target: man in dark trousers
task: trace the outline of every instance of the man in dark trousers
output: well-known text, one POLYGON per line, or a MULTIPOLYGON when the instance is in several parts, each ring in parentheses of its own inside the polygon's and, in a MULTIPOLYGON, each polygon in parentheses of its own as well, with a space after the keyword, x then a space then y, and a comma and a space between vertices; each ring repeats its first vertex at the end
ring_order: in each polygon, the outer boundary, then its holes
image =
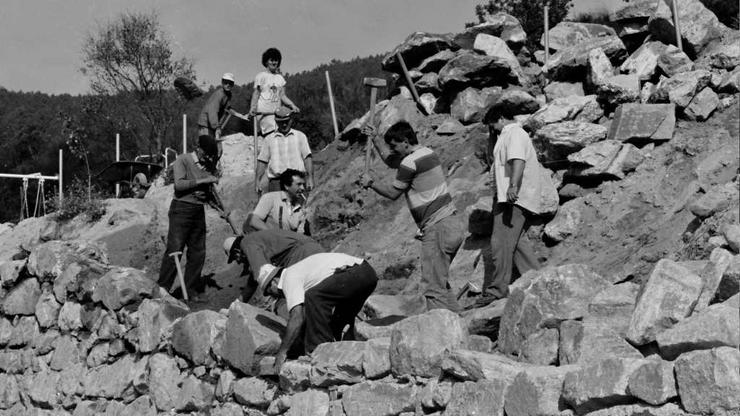
POLYGON ((228 110, 230 101, 232 96, 232 90, 234 86, 234 75, 230 73, 226 73, 222 76, 221 85, 209 97, 201 111, 198 121, 199 135, 209 135, 219 141, 223 127, 222 123, 224 114, 228 110))
POLYGON ((357 315, 377 285, 376 272, 364 259, 341 253, 320 253, 308 257, 287 268, 271 267, 262 271, 258 277, 260 291, 275 296, 285 296, 289 316, 286 331, 275 359, 275 372, 278 374, 291 346, 298 338, 305 326, 303 341, 306 353, 310 354, 320 343, 355 339, 354 323, 357 315), (343 337, 343 330, 346 326, 350 327, 343 337))
POLYGON ((187 262, 184 272, 185 285, 189 293, 192 286, 201 292, 205 285, 200 280, 206 252, 206 237, 205 204, 215 204, 218 199, 214 194, 213 185, 217 183, 216 168, 218 150, 215 139, 207 134, 199 137, 198 148, 193 152, 180 155, 173 163, 174 187, 174 197, 168 210, 169 226, 166 251, 162 260, 158 282, 165 290, 169 290, 177 274, 176 266, 171 253, 183 251, 187 246, 187 262))

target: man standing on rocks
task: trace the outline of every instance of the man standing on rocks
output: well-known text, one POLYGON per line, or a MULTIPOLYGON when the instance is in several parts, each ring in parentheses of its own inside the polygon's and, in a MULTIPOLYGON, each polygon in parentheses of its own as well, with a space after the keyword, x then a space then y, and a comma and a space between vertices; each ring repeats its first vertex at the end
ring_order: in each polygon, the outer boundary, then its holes
POLYGON ((364 259, 341 253, 321 253, 310 256, 287 268, 272 267, 261 271, 258 278, 260 291, 275 296, 284 295, 289 313, 286 331, 275 359, 275 372, 278 374, 290 348, 299 336, 305 325, 304 338, 305 351, 309 355, 320 343, 355 339, 354 323, 357 315, 377 284, 376 272, 364 259), (350 326, 343 336, 345 326, 350 326))
POLYGON ((494 271, 484 279, 483 293, 473 306, 482 307, 494 301, 508 296, 513 266, 516 266, 520 274, 541 267, 528 239, 526 233, 535 216, 543 212, 542 197, 545 187, 553 185, 545 179, 529 134, 517 123, 503 115, 503 111, 489 111, 487 122, 490 130, 489 153, 492 149, 493 162, 491 167, 494 201, 493 205, 492 254, 494 271))
POLYGON ((199 282, 206 255, 206 235, 205 204, 216 204, 217 197, 213 194, 214 190, 213 185, 217 183, 216 168, 218 149, 216 141, 210 135, 200 135, 199 146, 194 152, 182 154, 173 162, 174 196, 169 209, 169 226, 166 249, 162 262, 158 282, 165 290, 169 290, 177 274, 177 269, 171 253, 182 252, 187 247, 187 264, 184 271, 185 288, 190 292, 192 285, 201 291, 205 288, 204 282, 199 282))
MULTIPOLYGON (((230 237, 225 240, 223 246, 228 258, 228 264, 234 261, 245 266, 241 276, 247 276, 247 281, 242 293, 242 302, 249 302, 258 288, 256 277, 260 273, 266 273, 275 266, 282 267, 288 267, 314 254, 321 253, 326 251, 319 243, 308 237, 288 230, 269 229, 244 234, 246 236, 230 237)), ((273 308, 277 314, 287 318, 287 313, 278 302, 273 308)))
POLYGON ((222 118, 228 109, 232 94, 232 90, 234 86, 234 75, 230 73, 225 73, 222 77, 221 82, 221 86, 217 88, 211 95, 202 109, 198 121, 199 135, 208 135, 218 140, 220 139, 221 131, 224 126, 221 126, 222 118))
POLYGON ((255 190, 259 194, 263 191, 262 186, 263 177, 266 173, 267 185, 267 192, 281 191, 279 177, 282 172, 288 169, 297 170, 306 174, 306 190, 311 191, 314 185, 313 178, 313 167, 311 151, 305 134, 292 128, 291 111, 283 107, 275 112, 275 119, 277 126, 277 130, 267 136, 263 142, 257 162, 257 172, 255 180, 255 190))
POLYGON ((255 230, 284 229, 297 232, 306 235, 310 235, 310 229, 306 211, 304 206, 306 199, 305 195, 306 173, 293 169, 286 169, 279 177, 281 190, 264 194, 260 198, 255 208, 249 217, 249 226, 255 230))
POLYGON ((382 159, 387 161, 393 155, 402 157, 395 179, 391 185, 376 183, 368 173, 361 175, 360 182, 364 189, 370 188, 383 197, 395 200, 403 194, 406 198, 411 213, 420 231, 417 237, 422 241, 421 266, 422 279, 425 286, 424 293, 428 310, 442 308, 457 312, 461 309, 449 285, 449 267, 464 239, 464 225, 458 216, 446 183, 446 177, 439 158, 430 148, 419 145, 415 132, 407 122, 399 122, 388 129, 384 137, 384 143, 375 133, 373 126, 363 127, 363 132, 371 138, 382 159))

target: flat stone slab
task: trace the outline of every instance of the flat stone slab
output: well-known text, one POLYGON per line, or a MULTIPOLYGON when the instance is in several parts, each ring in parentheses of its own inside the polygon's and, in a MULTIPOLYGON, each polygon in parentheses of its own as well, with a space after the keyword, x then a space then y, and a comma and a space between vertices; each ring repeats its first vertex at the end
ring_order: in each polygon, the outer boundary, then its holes
POLYGON ((663 141, 670 140, 674 133, 676 120, 674 104, 649 104, 628 103, 620 105, 615 112, 614 117, 607 135, 607 139, 621 141, 663 141))

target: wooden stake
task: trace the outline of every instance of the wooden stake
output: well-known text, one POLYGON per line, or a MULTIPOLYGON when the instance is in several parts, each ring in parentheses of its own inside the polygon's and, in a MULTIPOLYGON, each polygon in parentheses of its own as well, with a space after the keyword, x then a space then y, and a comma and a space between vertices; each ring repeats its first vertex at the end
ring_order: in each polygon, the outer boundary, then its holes
POLYGON ((187 153, 187 115, 183 113, 183 121, 182 142, 182 154, 187 153))
POLYGON ((257 115, 253 115, 253 153, 254 175, 254 179, 256 186, 260 186, 258 182, 260 178, 257 177, 257 170, 258 160, 257 162, 258 154, 258 122, 257 115))
POLYGON ((335 139, 339 134, 338 126, 337 122, 335 108, 332 91, 329 72, 325 71, 328 92, 329 98, 330 107, 335 135, 335 139))
POLYGON ((59 165, 58 176, 59 196, 58 194, 59 203, 59 207, 62 207, 63 201, 63 150, 59 148, 59 159, 58 163, 59 165))
POLYGON ((544 7, 544 29, 545 51, 544 49, 545 57, 545 65, 543 70, 546 77, 547 76, 547 72, 549 60, 549 6, 548 2, 545 2, 544 7))
MULTIPOLYGON (((116 133, 116 162, 120 161, 120 134, 116 133)), ((116 182, 115 189, 115 197, 119 199, 120 193, 120 184, 116 182)))
POLYGON ((682 43, 682 39, 679 18, 679 11, 678 7, 677 0, 672 0, 673 10, 674 24, 676 35, 676 46, 683 52, 682 43))

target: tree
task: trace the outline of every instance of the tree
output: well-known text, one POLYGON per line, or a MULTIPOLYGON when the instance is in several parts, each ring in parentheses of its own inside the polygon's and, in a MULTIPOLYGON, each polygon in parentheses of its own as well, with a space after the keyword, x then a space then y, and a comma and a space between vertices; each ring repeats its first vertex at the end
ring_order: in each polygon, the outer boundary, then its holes
POLYGON ((517 18, 520 22, 524 31, 527 33, 527 45, 537 50, 541 36, 544 32, 544 5, 549 2, 549 24, 551 28, 565 19, 572 5, 572 0, 490 0, 486 3, 475 6, 475 13, 480 23, 486 22, 485 15, 500 12, 507 13, 517 18))
POLYGON ((156 13, 123 13, 114 21, 98 28, 97 32, 87 35, 83 45, 83 66, 80 71, 91 78, 91 87, 94 93, 112 98, 131 97, 139 111, 138 115, 142 123, 130 122, 132 124, 141 124, 139 134, 148 139, 150 146, 154 143, 156 154, 162 154, 165 137, 181 113, 185 104, 172 89, 174 79, 179 76, 195 78, 192 61, 184 57, 175 60, 169 38, 162 30, 156 13))

